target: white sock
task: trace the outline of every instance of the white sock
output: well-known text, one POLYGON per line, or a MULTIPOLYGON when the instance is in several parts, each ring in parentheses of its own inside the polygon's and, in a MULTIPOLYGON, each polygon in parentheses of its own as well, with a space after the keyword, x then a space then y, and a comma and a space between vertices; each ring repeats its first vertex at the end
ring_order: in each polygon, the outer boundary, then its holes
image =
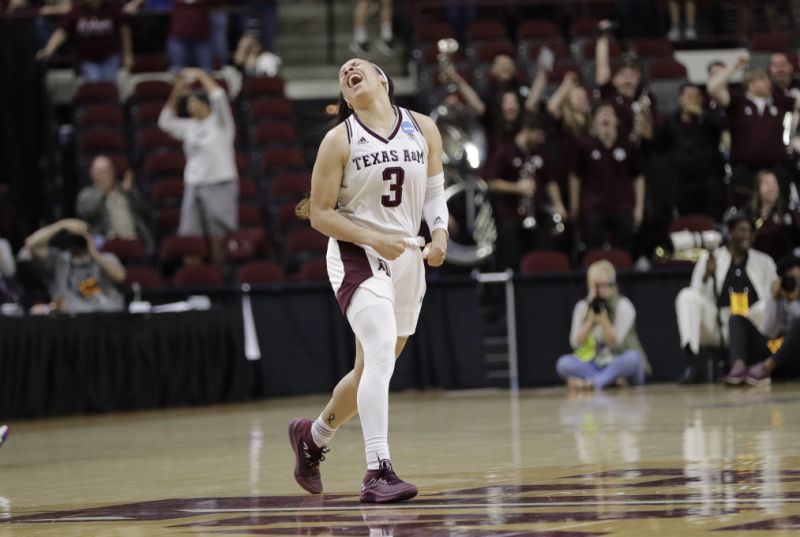
POLYGON ((388 438, 389 385, 394 369, 397 334, 396 321, 393 304, 388 299, 380 297, 367 290, 359 289, 355 294, 348 309, 348 318, 352 327, 362 346, 364 355, 364 367, 357 394, 357 404, 365 442, 365 450, 368 469, 378 469, 380 460, 390 460, 388 438))
POLYGON ((366 27, 355 27, 353 35, 354 35, 354 41, 358 43, 363 43, 368 40, 367 35, 367 31, 366 27))
POLYGON ((313 423, 311 429, 311 433, 313 441, 319 448, 329 444, 335 435, 337 428, 332 428, 325 423, 322 416, 319 416, 313 423))
POLYGON ((391 40, 393 37, 393 31, 391 23, 381 23, 380 28, 380 35, 382 40, 387 41, 391 40))

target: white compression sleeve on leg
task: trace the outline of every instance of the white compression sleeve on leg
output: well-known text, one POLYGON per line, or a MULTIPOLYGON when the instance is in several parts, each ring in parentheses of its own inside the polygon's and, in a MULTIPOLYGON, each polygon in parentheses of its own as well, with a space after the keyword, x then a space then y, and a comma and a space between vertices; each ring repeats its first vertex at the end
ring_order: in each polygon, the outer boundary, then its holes
POLYGON ((449 214, 444 193, 444 173, 428 177, 423 212, 424 217, 430 231, 432 232, 436 229, 441 229, 448 230, 449 214))
POLYGON ((361 343, 364 356, 364 367, 357 393, 357 406, 365 442, 365 449, 368 469, 378 469, 380 460, 390 460, 388 440, 389 384, 394 370, 397 335, 396 319, 392 302, 384 297, 380 297, 365 289, 358 289, 355 294, 348 309, 348 318, 355 334, 361 343))

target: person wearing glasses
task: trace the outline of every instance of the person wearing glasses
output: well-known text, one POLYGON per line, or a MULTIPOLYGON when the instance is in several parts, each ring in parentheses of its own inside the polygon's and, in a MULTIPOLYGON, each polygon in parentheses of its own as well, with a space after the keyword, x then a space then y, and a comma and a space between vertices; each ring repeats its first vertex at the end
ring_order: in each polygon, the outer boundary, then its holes
POLYGON ((557 374, 567 382, 567 390, 595 389, 599 391, 612 384, 623 385, 627 384, 642 385, 650 368, 635 329, 636 311, 631 301, 620 294, 617 288, 615 269, 609 261, 601 260, 590 265, 587 272, 587 297, 579 301, 574 308, 569 342, 574 352, 559 357, 556 366, 557 374))

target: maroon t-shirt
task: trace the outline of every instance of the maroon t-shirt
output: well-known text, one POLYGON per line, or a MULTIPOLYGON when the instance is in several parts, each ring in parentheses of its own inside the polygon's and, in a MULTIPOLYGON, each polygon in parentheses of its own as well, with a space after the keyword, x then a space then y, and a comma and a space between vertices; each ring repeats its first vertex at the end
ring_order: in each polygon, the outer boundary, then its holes
POLYGON ((210 16, 211 0, 175 0, 171 21, 169 37, 184 39, 189 39, 206 40, 210 38, 210 16))
POLYGON ((735 163, 758 165, 785 161, 790 157, 783 142, 783 122, 786 113, 792 111, 793 101, 785 96, 782 90, 776 90, 768 100, 762 112, 759 112, 757 105, 745 92, 730 92, 730 102, 727 108, 731 133, 731 160, 735 163))
POLYGON ((604 213, 628 212, 633 210, 635 199, 633 184, 636 178, 642 173, 640 152, 633 143, 619 139, 612 147, 608 148, 595 138, 586 138, 579 143, 571 170, 581 180, 580 210, 604 213))
POLYGON ((76 3, 72 9, 65 15, 60 27, 69 35, 74 37, 74 43, 73 47, 75 58, 78 62, 86 61, 93 62, 103 61, 110 56, 120 53, 120 28, 127 22, 118 3, 110 1, 104 1, 95 8, 86 3, 76 3))
MULTIPOLYGON (((539 207, 545 198, 544 190, 546 185, 554 179, 551 162, 540 149, 526 155, 515 143, 500 145, 491 155, 483 172, 482 176, 487 182, 498 178, 513 182, 520 181, 523 167, 527 159, 530 163, 530 171, 532 171, 536 186, 534 197, 534 206, 539 207)), ((522 217, 518 212, 520 196, 510 194, 498 194, 496 198, 495 209, 500 215, 522 217)))
MULTIPOLYGON (((600 99, 607 102, 613 103, 618 120, 618 135, 620 139, 629 140, 634 127, 634 108, 639 106, 637 99, 632 99, 622 95, 616 88, 611 81, 597 88, 600 99)), ((641 93, 646 93, 650 100, 650 107, 654 120, 658 120, 656 99, 651 93, 644 91, 641 93)))

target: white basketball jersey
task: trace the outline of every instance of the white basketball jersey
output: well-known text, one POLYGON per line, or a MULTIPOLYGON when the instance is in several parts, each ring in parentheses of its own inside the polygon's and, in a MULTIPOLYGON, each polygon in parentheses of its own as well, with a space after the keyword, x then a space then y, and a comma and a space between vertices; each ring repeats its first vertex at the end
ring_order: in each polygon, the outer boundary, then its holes
POLYGON ((353 222, 376 231, 396 236, 411 237, 417 236, 421 222, 427 184, 428 145, 416 121, 408 110, 395 106, 396 124, 387 139, 366 127, 354 113, 345 121, 350 144, 350 157, 344 172, 337 209, 344 216, 353 222))

